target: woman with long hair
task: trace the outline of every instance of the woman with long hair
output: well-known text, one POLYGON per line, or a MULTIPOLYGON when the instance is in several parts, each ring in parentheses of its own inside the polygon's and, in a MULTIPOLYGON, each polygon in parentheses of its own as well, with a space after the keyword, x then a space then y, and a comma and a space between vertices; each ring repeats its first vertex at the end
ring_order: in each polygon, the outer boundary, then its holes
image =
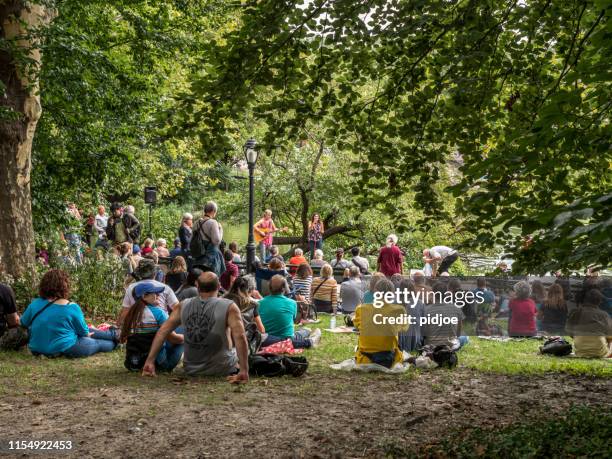
POLYGON ((185 281, 187 277, 187 265, 184 257, 180 256, 177 256, 173 259, 170 270, 165 276, 164 282, 174 290, 175 294, 177 291, 185 281))
POLYGON ((538 313, 538 317, 540 321, 540 330, 553 335, 561 335, 565 334, 565 328, 568 311, 563 289, 561 285, 555 283, 549 287, 546 298, 543 303, 538 313))
POLYGON ((29 347, 34 355, 78 357, 86 357, 99 352, 109 352, 115 349, 118 341, 117 330, 113 328, 107 331, 103 331, 88 327, 81 309, 78 304, 70 301, 71 286, 68 274, 61 269, 50 269, 43 277, 39 286, 39 297, 33 300, 27 308, 21 319, 21 324, 29 329, 30 336, 29 347))
POLYGON ((187 299, 196 297, 199 293, 198 294, 197 280, 203 271, 197 268, 192 268, 188 273, 185 280, 181 286, 176 290, 177 299, 181 302, 187 299))
POLYGON ((265 333, 265 328, 259 315, 258 304, 250 295, 250 284, 248 278, 241 276, 236 278, 229 290, 223 297, 229 299, 235 303, 241 311, 243 318, 247 323, 254 322, 261 333, 265 333))
POLYGON ((308 263, 301 263, 298 267, 293 282, 295 290, 296 297, 301 296, 303 301, 309 304, 310 300, 310 294, 313 277, 313 271, 308 263))
MULTIPOLYGON (((124 364, 129 371, 139 371, 143 367, 148 355, 156 333, 169 316, 164 310, 155 305, 158 294, 164 291, 164 286, 157 286, 152 282, 148 281, 137 284, 133 291, 136 302, 128 311, 122 323, 121 334, 121 342, 126 343, 126 356, 124 364)), ((172 371, 179 362, 183 352, 184 337, 172 331, 165 342, 156 359, 156 371, 172 371)))
POLYGON ((314 213, 309 223, 308 228, 309 255, 311 259, 314 257, 314 253, 316 249, 322 250, 323 246, 323 235, 325 230, 323 221, 322 223, 319 213, 314 213))

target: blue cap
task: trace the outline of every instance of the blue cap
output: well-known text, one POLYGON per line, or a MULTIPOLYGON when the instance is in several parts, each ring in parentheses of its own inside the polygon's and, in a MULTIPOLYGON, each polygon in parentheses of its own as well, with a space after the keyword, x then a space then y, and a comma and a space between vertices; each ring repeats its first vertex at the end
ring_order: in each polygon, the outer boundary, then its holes
POLYGON ((153 293, 157 294, 161 293, 165 290, 165 286, 157 286, 153 282, 147 281, 145 282, 141 282, 137 283, 134 289, 134 294, 135 298, 140 298, 146 294, 153 293))

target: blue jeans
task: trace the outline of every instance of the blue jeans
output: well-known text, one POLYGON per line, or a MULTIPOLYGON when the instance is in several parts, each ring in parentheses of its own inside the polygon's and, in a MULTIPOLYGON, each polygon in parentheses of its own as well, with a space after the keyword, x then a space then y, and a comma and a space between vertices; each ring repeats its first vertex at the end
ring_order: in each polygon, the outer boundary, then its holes
POLYGON ((459 349, 460 349, 464 346, 469 343, 469 337, 467 336, 459 336, 458 338, 460 345, 459 349))
POLYGON ((263 241, 259 243, 259 247, 261 259, 261 264, 265 263, 266 258, 267 254, 267 247, 264 243, 263 241))
POLYGON ((65 356, 74 358, 90 356, 99 352, 109 352, 115 349, 117 345, 115 338, 115 330, 101 331, 96 329, 92 329, 89 331, 94 333, 91 337, 79 337, 76 343, 70 348, 62 353, 65 356))
MULTIPOLYGON (((304 348, 311 348, 312 344, 311 340, 308 338, 311 333, 307 330, 301 329, 296 331, 291 339, 293 345, 295 349, 304 348)), ((265 347, 287 339, 271 335, 268 335, 267 339, 262 343, 262 347, 265 347)))
POLYGON ((309 241, 309 252, 311 261, 314 257, 314 253, 316 249, 323 249, 323 241, 321 238, 321 240, 314 242, 316 241, 309 241))
POLYGON ((182 356, 184 348, 184 345, 180 344, 173 344, 166 341, 163 347, 156 360, 156 368, 161 371, 166 371, 170 372, 177 366, 182 356))

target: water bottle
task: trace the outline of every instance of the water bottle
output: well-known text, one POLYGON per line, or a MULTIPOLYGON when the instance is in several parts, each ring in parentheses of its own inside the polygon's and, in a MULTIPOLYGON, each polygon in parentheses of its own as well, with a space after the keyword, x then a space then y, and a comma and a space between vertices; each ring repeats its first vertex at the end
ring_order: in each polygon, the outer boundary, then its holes
POLYGON ((333 313, 332 313, 330 321, 330 329, 335 329, 336 327, 336 315, 333 313))

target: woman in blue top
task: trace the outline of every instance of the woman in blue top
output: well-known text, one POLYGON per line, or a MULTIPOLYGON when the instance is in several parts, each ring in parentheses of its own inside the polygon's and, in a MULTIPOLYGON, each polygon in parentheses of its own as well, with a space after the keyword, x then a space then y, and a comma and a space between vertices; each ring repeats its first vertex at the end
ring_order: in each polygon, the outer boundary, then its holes
MULTIPOLYGON (((165 286, 157 286, 154 282, 139 282, 132 291, 136 302, 128 311, 122 324, 121 335, 122 342, 126 342, 126 356, 124 364, 129 371, 138 371, 142 369, 148 356, 154 337, 161 326, 169 317, 166 311, 155 305, 158 294, 164 292, 165 286)), ((157 356, 156 361, 156 371, 172 371, 179 362, 183 353, 184 336, 172 331, 167 340, 157 356)))
POLYGON ((34 355, 43 355, 56 357, 62 355, 69 357, 86 357, 99 352, 110 352, 117 346, 117 336, 116 329, 102 331, 88 328, 79 305, 68 300, 70 293, 70 281, 67 273, 58 269, 52 269, 43 276, 39 286, 39 297, 32 301, 24 313, 21 320, 22 324, 30 330, 29 348, 34 355))

